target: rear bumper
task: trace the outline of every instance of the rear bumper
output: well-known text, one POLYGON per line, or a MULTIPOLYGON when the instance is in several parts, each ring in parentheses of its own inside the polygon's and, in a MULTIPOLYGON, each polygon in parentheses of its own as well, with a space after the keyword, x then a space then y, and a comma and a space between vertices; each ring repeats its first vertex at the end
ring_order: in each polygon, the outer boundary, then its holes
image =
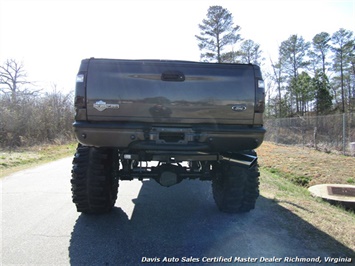
POLYGON ((78 121, 73 124, 75 134, 79 142, 84 145, 100 147, 116 147, 120 149, 136 150, 169 151, 193 151, 216 152, 224 152, 229 151, 233 152, 254 149, 261 145, 266 131, 263 127, 252 127, 229 125, 163 125, 156 125, 141 123, 119 123, 115 122, 109 123, 94 123, 78 121))

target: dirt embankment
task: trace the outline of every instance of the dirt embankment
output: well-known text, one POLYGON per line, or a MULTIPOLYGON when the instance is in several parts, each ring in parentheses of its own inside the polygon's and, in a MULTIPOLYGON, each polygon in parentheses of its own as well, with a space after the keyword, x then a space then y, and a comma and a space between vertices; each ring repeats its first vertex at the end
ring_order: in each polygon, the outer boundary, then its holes
MULTIPOLYGON (((299 217, 327 235, 335 239, 355 252, 355 235, 351 233, 355 231, 354 211, 347 211, 341 208, 332 205, 317 198, 313 198, 306 188, 313 185, 326 183, 347 184, 354 184, 355 178, 355 158, 334 154, 329 154, 306 148, 292 146, 278 145, 268 142, 264 142, 258 150, 259 161, 262 171, 260 179, 260 188, 261 194, 299 217), (293 182, 289 182, 285 179, 287 179, 293 182)), ((309 232, 311 242, 315 236, 312 232, 309 232)))
POLYGON ((349 157, 337 154, 320 152, 309 148, 305 148, 294 146, 278 145, 268 142, 264 142, 261 147, 257 150, 259 158, 259 162, 261 166, 266 168, 272 172, 281 174, 295 183, 305 186, 310 186, 318 184, 332 183, 339 184, 355 184, 355 157, 349 157))

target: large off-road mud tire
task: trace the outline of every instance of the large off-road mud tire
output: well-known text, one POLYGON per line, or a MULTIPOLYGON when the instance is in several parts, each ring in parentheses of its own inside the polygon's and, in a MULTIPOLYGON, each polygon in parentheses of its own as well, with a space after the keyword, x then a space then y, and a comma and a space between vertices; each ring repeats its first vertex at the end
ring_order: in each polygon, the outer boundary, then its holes
POLYGON ((212 181, 212 189, 214 200, 220 211, 230 213, 240 213, 247 212, 255 208, 256 199, 259 197, 259 175, 258 166, 256 165, 249 169, 241 167, 230 161, 221 161, 216 167, 215 175, 212 181))
POLYGON ((71 181, 72 187, 72 199, 76 206, 78 212, 89 213, 105 213, 110 211, 116 202, 118 189, 118 180, 117 176, 119 160, 118 159, 118 151, 110 148, 98 148, 79 145, 73 160, 72 177, 71 181))

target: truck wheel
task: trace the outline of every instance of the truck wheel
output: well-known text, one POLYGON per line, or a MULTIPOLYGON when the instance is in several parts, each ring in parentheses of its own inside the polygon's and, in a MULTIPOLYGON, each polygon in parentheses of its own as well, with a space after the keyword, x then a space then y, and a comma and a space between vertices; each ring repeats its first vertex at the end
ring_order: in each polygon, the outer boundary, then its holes
POLYGON ((118 189, 118 180, 117 176, 118 166, 118 151, 110 148, 99 148, 83 146, 79 144, 73 160, 72 177, 71 181, 72 187, 72 199, 76 206, 78 212, 89 213, 105 213, 110 211, 116 202, 118 189))
POLYGON ((214 200, 220 211, 230 213, 238 213, 247 212, 254 209, 256 200, 259 195, 259 175, 258 166, 256 165, 249 169, 240 167, 233 163, 228 161, 222 161, 217 167, 217 172, 212 181, 212 189, 214 200))

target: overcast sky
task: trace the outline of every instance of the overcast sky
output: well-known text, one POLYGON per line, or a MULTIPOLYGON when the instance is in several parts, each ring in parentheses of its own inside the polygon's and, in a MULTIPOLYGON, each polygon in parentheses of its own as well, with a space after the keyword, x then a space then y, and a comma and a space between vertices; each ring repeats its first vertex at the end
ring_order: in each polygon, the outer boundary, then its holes
POLYGON ((76 75, 81 59, 92 57, 136 59, 170 59, 199 61, 200 53, 194 35, 199 34, 198 24, 205 18, 209 6, 220 5, 229 10, 233 15, 234 23, 242 28, 240 32, 244 39, 251 39, 260 44, 266 58, 277 56, 278 45, 293 34, 303 36, 307 41, 311 41, 314 35, 323 31, 332 34, 341 27, 355 32, 355 0, 218 0, 125 0, 0 0, 0 64, 10 57, 23 62, 30 81, 36 81, 39 86, 50 90, 52 84, 57 84, 57 88, 67 92, 74 89, 76 75))

